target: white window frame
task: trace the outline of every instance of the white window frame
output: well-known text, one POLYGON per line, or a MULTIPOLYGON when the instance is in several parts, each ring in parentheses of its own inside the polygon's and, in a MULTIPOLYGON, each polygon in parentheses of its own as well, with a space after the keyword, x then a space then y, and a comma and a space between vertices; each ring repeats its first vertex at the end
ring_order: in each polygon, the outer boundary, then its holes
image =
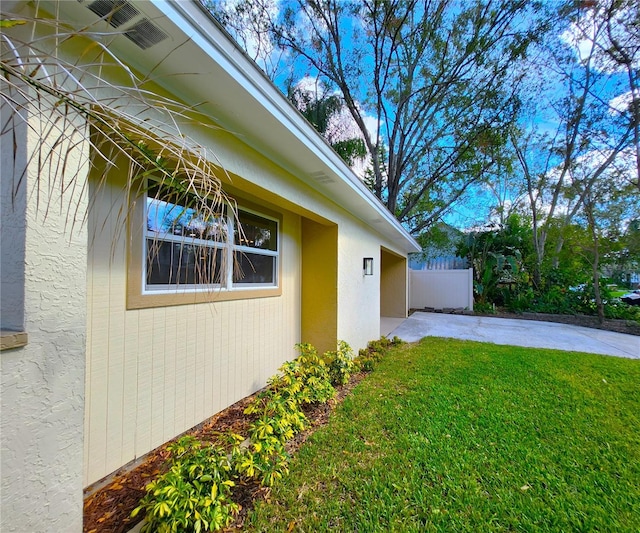
POLYGON ((144 229, 142 233, 142 266, 141 271, 142 295, 183 294, 217 291, 231 292, 254 291, 262 289, 279 289, 279 267, 281 250, 280 233, 280 220, 257 210, 240 205, 232 207, 225 203, 227 233, 226 242, 195 238, 189 238, 169 233, 161 236, 147 228, 149 201, 156 199, 145 194, 144 198, 144 229), (161 242, 168 242, 198 245, 217 249, 222 255, 221 264, 223 272, 220 283, 208 283, 151 285, 147 284, 148 244, 149 239, 161 242), (235 228, 237 220, 233 214, 234 210, 240 218, 242 212, 251 214, 275 223, 276 250, 269 250, 243 245, 235 244, 235 228), (233 281, 234 257, 242 253, 265 256, 274 258, 273 269, 273 283, 245 283, 233 281))

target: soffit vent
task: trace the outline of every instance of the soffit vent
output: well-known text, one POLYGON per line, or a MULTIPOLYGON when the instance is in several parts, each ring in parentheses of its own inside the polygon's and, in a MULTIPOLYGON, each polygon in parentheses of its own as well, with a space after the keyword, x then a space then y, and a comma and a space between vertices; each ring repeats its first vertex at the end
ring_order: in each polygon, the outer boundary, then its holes
POLYGON ((335 180, 320 170, 319 172, 311 173, 310 176, 311 177, 316 181, 320 183, 333 183, 335 180))
POLYGON ((95 0, 86 7, 100 17, 106 20, 112 27, 117 28, 127 23, 140 15, 140 11, 130 3, 124 0, 95 0))
MULTIPOLYGON (((78 0, 78 2, 83 4, 91 11, 110 24, 113 28, 119 28, 141 16, 141 12, 130 2, 126 0, 95 0, 85 5, 85 0, 78 0)), ((128 28, 122 28, 122 34, 135 44, 141 49, 145 50, 167 38, 167 34, 147 18, 143 18, 128 28)))
POLYGON ((123 33, 125 37, 126 37, 144 50, 154 45, 167 38, 167 34, 146 18, 145 18, 123 33))

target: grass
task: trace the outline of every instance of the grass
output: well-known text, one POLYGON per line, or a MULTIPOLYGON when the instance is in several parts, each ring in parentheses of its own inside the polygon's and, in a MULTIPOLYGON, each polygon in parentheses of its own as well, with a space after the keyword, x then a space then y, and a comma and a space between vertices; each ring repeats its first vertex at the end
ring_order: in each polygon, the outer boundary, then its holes
POLYGON ((248 519, 247 531, 409 531, 595 531, 640 532, 640 361, 578 353, 512 347, 442 339, 426 339, 419 343, 396 348, 335 412, 329 424, 315 434, 293 459, 290 475, 275 487, 268 501, 258 503, 248 519))
POLYGON ((611 292, 611 297, 615 298, 619 298, 624 295, 632 291, 628 290, 617 290, 611 292))

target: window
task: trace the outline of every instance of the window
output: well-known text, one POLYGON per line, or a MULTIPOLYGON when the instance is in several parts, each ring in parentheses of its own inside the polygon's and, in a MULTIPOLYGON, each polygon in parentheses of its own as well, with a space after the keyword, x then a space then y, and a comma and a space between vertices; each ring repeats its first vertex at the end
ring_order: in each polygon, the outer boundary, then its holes
POLYGON ((21 98, 17 91, 9 90, 9 95, 1 99, 0 150, 0 271, 2 275, 0 279, 0 350, 16 348, 27 344, 27 335, 25 331, 25 265, 27 217, 27 198, 26 171, 30 160, 27 147, 28 130, 25 101, 21 98), (7 104, 12 100, 14 105, 7 104))
POLYGON ((163 190, 151 189, 146 197, 143 266, 143 294, 188 293, 211 291, 241 291, 278 287, 278 261, 279 257, 278 240, 279 219, 245 208, 239 208, 234 211, 230 206, 210 207, 210 212, 203 216, 190 206, 188 197, 163 190))

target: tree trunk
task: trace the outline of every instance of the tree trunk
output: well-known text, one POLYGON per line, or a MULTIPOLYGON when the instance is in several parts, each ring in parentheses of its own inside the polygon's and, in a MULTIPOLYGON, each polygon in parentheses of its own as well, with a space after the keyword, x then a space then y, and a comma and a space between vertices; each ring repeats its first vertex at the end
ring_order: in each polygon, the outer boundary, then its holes
POLYGON ((589 201, 585 203, 585 210, 587 215, 589 228, 593 241, 594 246, 593 251, 592 271, 594 287, 594 298, 595 300, 599 324, 604 324, 604 305, 600 289, 599 281, 600 277, 599 272, 599 240, 596 227, 592 203, 589 201))

